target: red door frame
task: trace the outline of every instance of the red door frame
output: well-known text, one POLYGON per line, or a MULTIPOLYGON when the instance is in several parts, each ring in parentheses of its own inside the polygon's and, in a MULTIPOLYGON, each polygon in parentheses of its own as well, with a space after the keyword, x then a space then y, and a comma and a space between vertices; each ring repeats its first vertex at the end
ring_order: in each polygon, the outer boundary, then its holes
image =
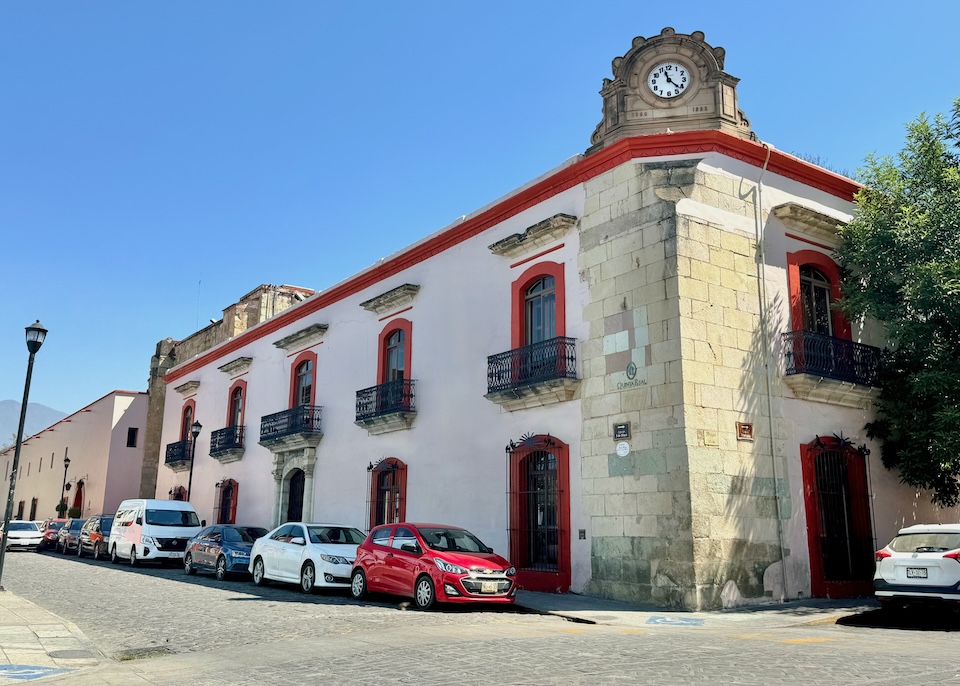
POLYGON ((554 437, 541 435, 526 439, 509 454, 508 470, 509 474, 509 499, 508 503, 509 531, 509 547, 511 560, 517 567, 517 583, 521 589, 541 592, 562 593, 569 591, 571 580, 570 549, 570 503, 569 446, 554 437), (523 542, 521 533, 525 528, 522 523, 525 511, 521 489, 524 482, 524 473, 521 466, 528 455, 542 450, 556 456, 557 474, 558 570, 554 572, 525 569, 521 568, 523 542))
POLYGON ((869 534, 873 535, 869 504, 869 487, 866 474, 866 458, 863 453, 851 446, 844 447, 836 437, 819 437, 810 443, 800 446, 801 461, 811 577, 811 596, 833 598, 856 597, 873 594, 873 585, 871 580, 859 581, 830 581, 826 579, 820 545, 821 527, 820 516, 821 512, 815 465, 815 458, 825 450, 840 451, 847 457, 848 478, 849 482, 860 486, 865 497, 858 505, 863 508, 861 515, 868 524, 869 534))

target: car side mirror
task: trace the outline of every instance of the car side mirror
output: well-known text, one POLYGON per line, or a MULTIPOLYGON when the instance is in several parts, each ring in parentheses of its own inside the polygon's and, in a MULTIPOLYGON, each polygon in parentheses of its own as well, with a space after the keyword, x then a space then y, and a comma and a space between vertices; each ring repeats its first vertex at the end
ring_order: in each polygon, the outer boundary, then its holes
POLYGON ((142 517, 138 516, 135 521, 137 525, 142 525, 143 521, 142 522, 142 517))
POLYGON ((290 540, 290 543, 298 545, 305 545, 306 543, 305 538, 301 537, 295 537, 290 540))
POLYGON ((419 546, 413 543, 406 543, 401 545, 401 550, 407 552, 415 554, 420 554, 419 546))

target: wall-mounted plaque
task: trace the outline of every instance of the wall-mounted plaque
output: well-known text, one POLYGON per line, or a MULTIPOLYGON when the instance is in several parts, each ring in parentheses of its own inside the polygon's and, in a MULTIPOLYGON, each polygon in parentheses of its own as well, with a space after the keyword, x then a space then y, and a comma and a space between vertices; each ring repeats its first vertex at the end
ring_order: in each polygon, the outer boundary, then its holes
POLYGON ((630 438, 630 423, 618 423, 613 425, 613 436, 615 440, 621 440, 630 438))
POLYGON ((746 423, 736 422, 737 440, 752 441, 754 440, 753 425, 752 423, 746 423))

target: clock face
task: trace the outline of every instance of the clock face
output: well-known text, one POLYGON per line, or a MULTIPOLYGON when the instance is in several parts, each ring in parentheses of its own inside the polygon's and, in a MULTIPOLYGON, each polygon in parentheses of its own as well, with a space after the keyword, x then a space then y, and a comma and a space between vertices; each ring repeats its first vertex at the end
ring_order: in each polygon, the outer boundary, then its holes
POLYGON ((647 79, 647 85, 656 96, 667 99, 678 97, 685 92, 691 83, 691 75, 688 68, 675 61, 665 61, 654 66, 647 79))

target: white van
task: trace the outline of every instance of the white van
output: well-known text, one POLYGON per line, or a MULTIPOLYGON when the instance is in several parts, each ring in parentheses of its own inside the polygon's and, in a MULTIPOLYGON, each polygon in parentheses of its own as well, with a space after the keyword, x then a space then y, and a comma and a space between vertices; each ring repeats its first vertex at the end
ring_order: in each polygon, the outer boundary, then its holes
POLYGON ((201 530, 201 523, 193 507, 189 502, 174 500, 131 499, 122 502, 116 513, 110 535, 108 546, 111 561, 115 564, 124 559, 134 566, 140 561, 155 560, 173 560, 182 561, 187 542, 201 530))

